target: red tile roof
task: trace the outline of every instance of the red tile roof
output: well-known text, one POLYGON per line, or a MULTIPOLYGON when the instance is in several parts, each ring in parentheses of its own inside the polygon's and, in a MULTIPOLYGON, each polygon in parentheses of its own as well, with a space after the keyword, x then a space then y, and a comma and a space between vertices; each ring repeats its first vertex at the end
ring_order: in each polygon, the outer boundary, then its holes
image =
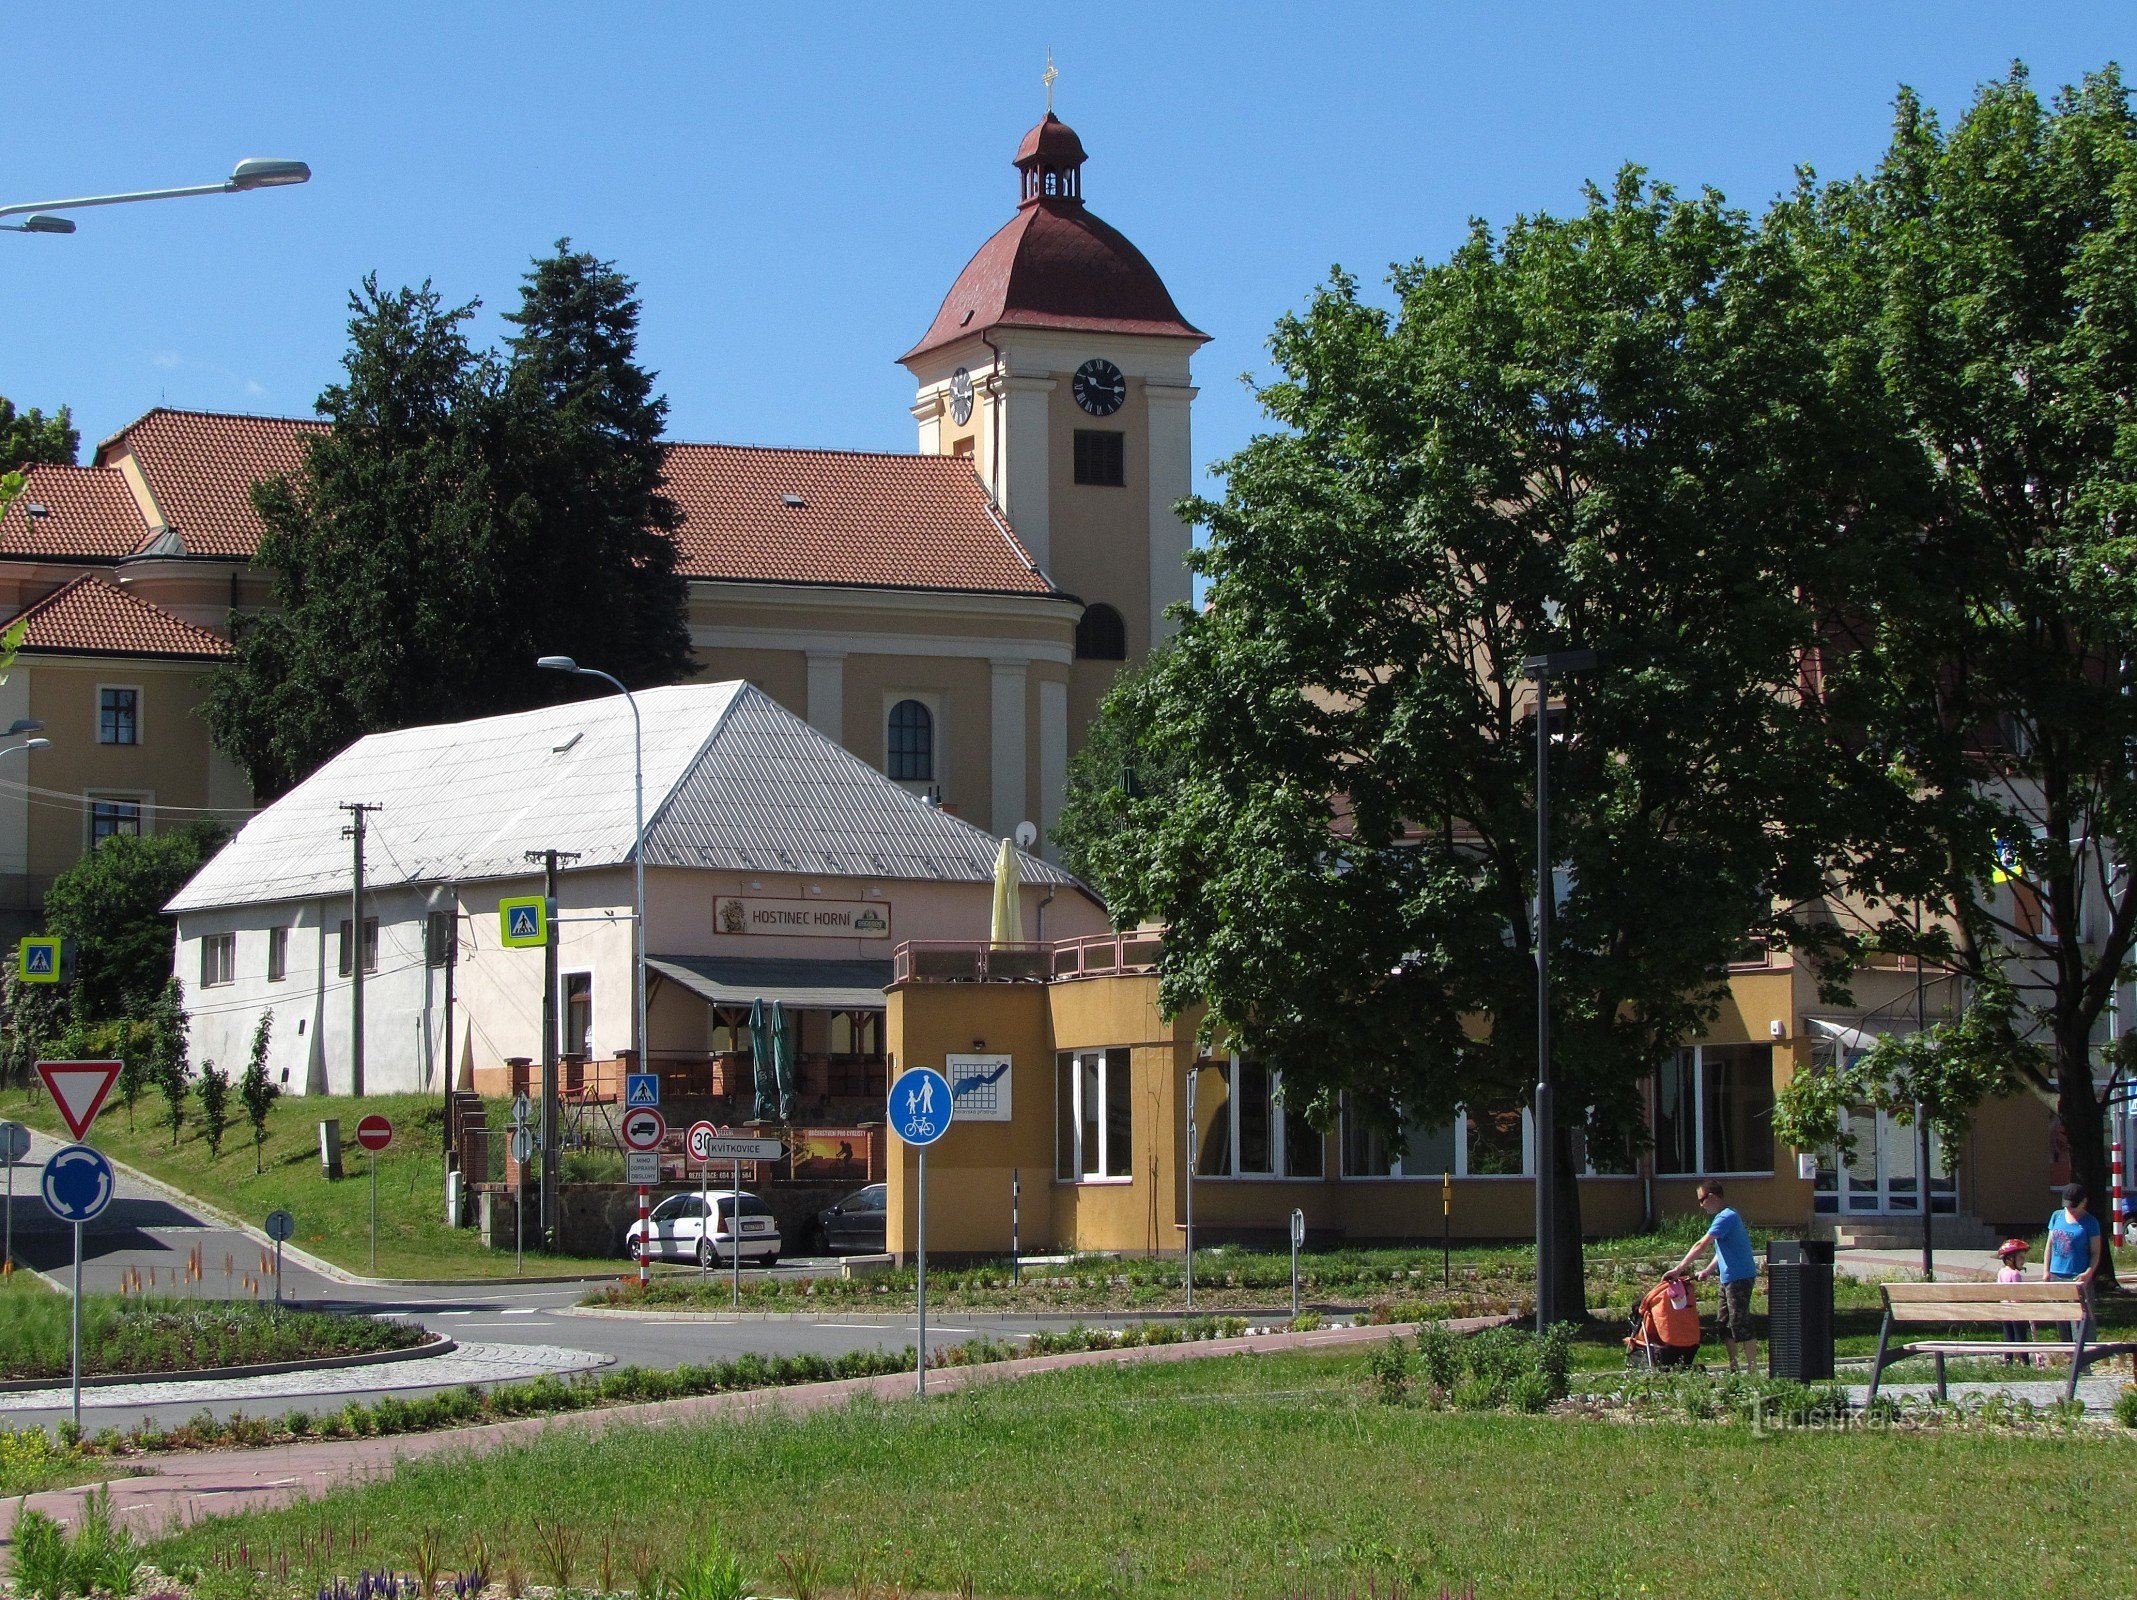
POLYGON ((224 660, 234 654, 229 642, 128 592, 101 576, 86 575, 76 578, 20 613, 29 626, 22 648, 33 653, 117 655, 224 660))
POLYGON ((25 489, 0 512, 0 556, 49 556, 73 559, 120 558, 132 552, 147 537, 147 524, 121 473, 114 469, 60 465, 35 465, 25 470, 25 489))
MULTIPOLYGON (((1055 592, 993 507, 969 460, 950 457, 681 443, 668 448, 666 490, 684 517, 677 535, 679 572, 696 579, 1048 595, 1055 592)), ((264 529, 249 500, 249 483, 277 472, 302 473, 304 438, 324 425, 305 421, 157 409, 98 447, 100 463, 130 452, 187 554, 250 558, 264 529)), ((136 511, 131 541, 107 537, 108 554, 144 549, 150 537, 136 511)), ((52 554, 104 554, 107 547, 53 539, 52 554)), ((110 481, 124 494, 116 469, 59 469, 110 481)))
POLYGON ((667 492, 685 515, 677 537, 679 570, 689 578, 743 581, 1045 594, 1055 592, 1002 520, 998 519, 970 462, 958 457, 687 444, 671 445, 666 462, 667 492))
POLYGON ((132 453, 167 524, 175 530, 188 555, 250 558, 264 530, 249 496, 252 483, 281 474, 298 475, 303 470, 305 437, 326 430, 323 423, 295 419, 182 411, 156 408, 98 447, 96 461, 100 465, 122 453, 132 453))

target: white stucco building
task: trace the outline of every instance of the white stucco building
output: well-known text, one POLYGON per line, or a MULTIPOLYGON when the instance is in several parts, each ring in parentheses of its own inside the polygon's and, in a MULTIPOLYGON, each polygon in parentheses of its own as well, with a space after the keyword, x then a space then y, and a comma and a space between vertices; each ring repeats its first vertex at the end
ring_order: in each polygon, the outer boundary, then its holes
MULTIPOLYGON (((559 879, 559 1053, 610 1062, 632 1048, 633 732, 626 701, 614 695, 525 713, 363 738, 251 821, 168 905, 177 918, 175 968, 186 989, 193 1055, 240 1071, 261 1016, 272 1015, 271 1074, 292 1092, 351 1091, 351 805, 365 803, 363 953, 366 1092, 476 1087, 500 1089, 509 1060, 541 1057, 542 952, 502 947, 499 899, 542 892, 541 851, 565 852, 559 879)), ((897 942, 987 937, 997 840, 895 783, 748 683, 725 682, 652 689, 637 696, 643 724, 650 1061, 685 1076, 737 1048, 736 1016, 760 997, 799 1013, 804 1057, 880 1058, 882 993, 897 942)), ((1105 932, 1103 908, 1061 868, 1022 855, 1024 936, 1054 938, 1105 932)))

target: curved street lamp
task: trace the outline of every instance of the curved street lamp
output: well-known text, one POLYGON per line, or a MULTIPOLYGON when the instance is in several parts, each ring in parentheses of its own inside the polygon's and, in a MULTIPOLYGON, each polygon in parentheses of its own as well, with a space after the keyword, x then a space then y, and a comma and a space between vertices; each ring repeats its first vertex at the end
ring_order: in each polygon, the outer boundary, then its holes
POLYGON ((76 229, 73 220, 47 213, 126 203, 244 192, 306 183, 312 175, 307 163, 296 160, 252 158, 238 162, 230 177, 218 183, 1 205, 0 217, 27 216, 27 221, 19 225, 0 225, 8 231, 43 233, 72 233, 76 229))

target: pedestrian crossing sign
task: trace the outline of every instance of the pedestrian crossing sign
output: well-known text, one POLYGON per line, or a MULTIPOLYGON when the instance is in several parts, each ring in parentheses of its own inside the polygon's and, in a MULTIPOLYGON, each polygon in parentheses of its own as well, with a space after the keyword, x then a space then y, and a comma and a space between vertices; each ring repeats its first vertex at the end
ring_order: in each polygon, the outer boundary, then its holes
POLYGON ((499 905, 501 942, 505 948, 524 948, 545 946, 549 940, 549 906, 543 897, 502 898, 499 905))
POLYGON ((658 1075, 653 1073, 633 1073, 627 1075, 626 1108, 657 1108, 660 1103, 660 1080, 658 1075))
POLYGON ((62 940, 57 937, 32 936, 24 938, 18 948, 18 973, 21 981, 28 983, 58 984, 62 975, 62 940))

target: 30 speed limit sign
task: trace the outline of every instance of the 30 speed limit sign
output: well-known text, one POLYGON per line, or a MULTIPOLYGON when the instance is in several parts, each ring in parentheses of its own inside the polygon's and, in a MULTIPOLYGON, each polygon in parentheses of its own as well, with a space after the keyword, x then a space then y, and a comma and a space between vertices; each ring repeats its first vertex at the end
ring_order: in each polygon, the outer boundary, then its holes
POLYGON ((693 1161, 702 1164, 709 1160, 712 1143, 718 1135, 718 1130, 712 1122, 700 1120, 690 1126, 687 1136, 688 1153, 693 1161))
POLYGON ((657 1110, 649 1108, 637 1108, 626 1113, 621 1124, 621 1138, 627 1149, 634 1151, 653 1151, 659 1148, 667 1132, 665 1120, 657 1110))

